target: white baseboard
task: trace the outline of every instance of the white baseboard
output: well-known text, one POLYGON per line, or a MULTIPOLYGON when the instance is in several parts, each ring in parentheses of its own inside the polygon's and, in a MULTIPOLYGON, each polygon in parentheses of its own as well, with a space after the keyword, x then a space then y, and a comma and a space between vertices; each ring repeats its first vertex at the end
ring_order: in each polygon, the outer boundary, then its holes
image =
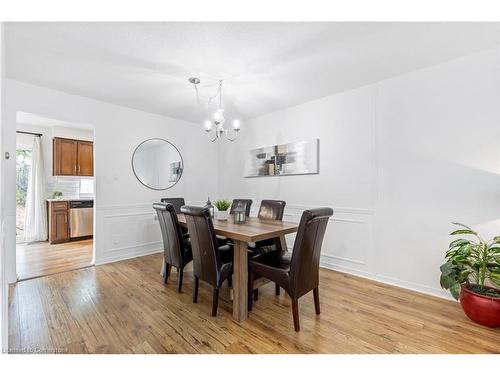
POLYGON ((130 251, 126 253, 122 252, 112 255, 108 255, 99 259, 95 259, 95 265, 101 265, 120 261, 140 257, 160 253, 161 253, 165 250, 161 249, 147 249, 130 251))
POLYGON ((321 267, 345 273, 375 281, 425 294, 449 300, 454 300, 447 291, 432 287, 383 275, 375 274, 374 273, 334 263, 330 260, 322 256, 320 263, 321 267))

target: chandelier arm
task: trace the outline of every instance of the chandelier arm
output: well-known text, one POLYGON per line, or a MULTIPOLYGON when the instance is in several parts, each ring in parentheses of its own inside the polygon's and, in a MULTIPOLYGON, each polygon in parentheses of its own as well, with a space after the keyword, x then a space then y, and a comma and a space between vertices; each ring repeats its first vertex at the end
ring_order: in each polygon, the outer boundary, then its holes
POLYGON ((213 139, 210 139, 211 143, 212 142, 216 141, 219 137, 218 137, 216 132, 215 131, 215 135, 213 139))
POLYGON ((238 135, 238 133, 237 132, 233 130, 233 131, 235 134, 235 136, 233 137, 229 137, 228 135, 230 131, 231 130, 226 130, 224 133, 226 139, 232 142, 233 142, 237 139, 238 135))

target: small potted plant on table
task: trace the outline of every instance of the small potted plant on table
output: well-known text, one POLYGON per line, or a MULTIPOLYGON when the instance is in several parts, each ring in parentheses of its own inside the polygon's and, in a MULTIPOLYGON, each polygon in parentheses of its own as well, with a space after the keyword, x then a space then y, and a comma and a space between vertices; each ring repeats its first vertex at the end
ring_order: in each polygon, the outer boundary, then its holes
POLYGON ((214 204, 217 209, 217 211, 215 214, 215 218, 218 220, 227 220, 228 216, 228 210, 231 206, 232 202, 229 200, 221 199, 215 201, 214 204))
POLYGON ((472 320, 482 325, 495 328, 500 326, 500 277, 500 235, 489 241, 483 240, 476 231, 460 223, 452 223, 460 228, 452 232, 451 236, 464 235, 468 238, 459 238, 452 241, 445 256, 446 262, 440 267, 441 271, 440 281, 442 288, 448 289, 454 298, 459 300, 466 315, 472 320))

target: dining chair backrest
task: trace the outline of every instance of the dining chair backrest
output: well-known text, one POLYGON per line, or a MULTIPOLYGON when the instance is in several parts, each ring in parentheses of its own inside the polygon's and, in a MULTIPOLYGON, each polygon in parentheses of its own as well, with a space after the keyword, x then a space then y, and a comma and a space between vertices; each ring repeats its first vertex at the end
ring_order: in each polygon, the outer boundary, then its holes
POLYGON ((165 262, 178 268, 182 266, 182 259, 184 252, 184 248, 182 240, 182 231, 177 219, 177 215, 174 207, 171 203, 154 203, 153 206, 157 213, 158 220, 160 225, 164 249, 165 262))
POLYGON ((253 201, 250 199, 233 199, 233 201, 230 210, 230 214, 233 214, 235 209, 238 207, 241 207, 245 209, 245 211, 247 218, 250 214, 250 212, 251 206, 253 201))
POLYGON ((319 280, 319 265, 321 249, 323 240, 329 219, 333 214, 333 208, 323 207, 304 211, 301 218, 298 231, 294 245, 290 268, 290 294, 292 298, 298 298, 318 286, 319 280))
MULTIPOLYGON (((268 220, 283 220, 284 210, 286 203, 285 201, 277 200, 262 200, 260 206, 258 214, 258 218, 268 220)), ((274 246, 277 240, 272 238, 271 239, 261 240, 256 242, 256 247, 261 248, 265 246, 274 246)))
POLYGON ((258 214, 258 218, 262 219, 273 220, 283 220, 284 210, 286 203, 285 201, 277 200, 262 200, 261 203, 258 214))
POLYGON ((181 212, 180 209, 184 204, 185 206, 185 199, 183 198, 163 198, 162 197, 161 202, 169 203, 173 205, 175 209, 175 211, 178 215, 181 212))
POLYGON ((204 281, 214 285, 219 285, 219 272, 221 265, 219 257, 217 240, 209 210, 207 207, 183 206, 181 211, 185 216, 191 240, 191 245, 193 256, 193 271, 194 275, 204 281))

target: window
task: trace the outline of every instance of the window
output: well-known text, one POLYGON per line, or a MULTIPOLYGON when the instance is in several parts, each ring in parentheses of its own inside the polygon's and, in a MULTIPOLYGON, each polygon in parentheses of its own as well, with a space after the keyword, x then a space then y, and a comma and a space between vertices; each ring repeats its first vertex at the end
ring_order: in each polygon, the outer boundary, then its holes
POLYGON ((92 178, 82 178, 80 179, 79 190, 79 194, 82 195, 93 195, 94 193, 94 179, 92 178))

